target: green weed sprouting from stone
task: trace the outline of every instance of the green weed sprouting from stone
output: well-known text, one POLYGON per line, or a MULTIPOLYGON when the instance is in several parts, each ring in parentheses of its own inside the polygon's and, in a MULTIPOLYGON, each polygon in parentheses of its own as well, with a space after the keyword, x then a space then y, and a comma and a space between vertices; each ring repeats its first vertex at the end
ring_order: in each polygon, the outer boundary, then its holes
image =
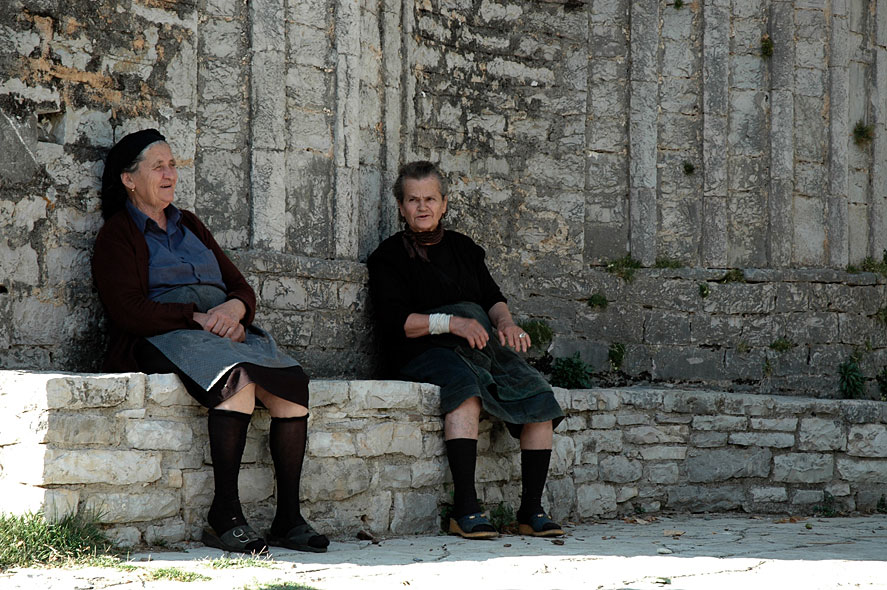
POLYGON ((839 378, 839 390, 842 398, 847 399, 857 399, 863 397, 865 388, 865 378, 858 363, 858 356, 855 354, 851 354, 848 359, 840 364, 838 368, 839 378))
POLYGON ((711 289, 707 282, 700 282, 698 285, 699 290, 699 294, 701 298, 706 298, 709 296, 711 289))
POLYGON ((691 161, 685 160, 682 164, 683 173, 687 176, 693 175, 695 172, 695 166, 691 161))
POLYGON ((158 580, 169 580, 183 582, 208 581, 213 578, 195 572, 187 571, 180 568, 171 567, 148 570, 145 575, 146 579, 151 581, 158 580))
POLYGON ((517 522, 515 513, 511 505, 505 502, 500 502, 497 507, 490 511, 490 520, 493 526, 500 532, 517 532, 517 522))
POLYGON ((48 522, 42 512, 19 515, 0 514, 0 571, 13 567, 28 567, 34 565, 54 565, 69 562, 82 562, 113 550, 112 545, 98 526, 98 515, 92 514, 68 515, 55 522, 48 522))
POLYGON ((762 368, 763 377, 768 379, 772 376, 773 372, 773 366, 769 358, 765 358, 762 368))
POLYGON ((677 9, 681 9, 684 5, 684 1, 682 0, 674 0, 674 8, 677 9))
POLYGON ((654 267, 660 269, 672 269, 683 268, 687 266, 682 260, 665 256, 657 257, 654 263, 654 267))
POLYGON ((835 497, 827 491, 823 491, 823 496, 822 503, 813 507, 813 513, 816 515, 829 518, 838 516, 838 510, 837 510, 835 497))
POLYGON ((867 125, 863 120, 858 120, 853 129, 852 134, 853 140, 856 145, 860 147, 867 146, 874 138, 874 126, 870 124, 867 125))
POLYGON ((725 283, 742 283, 746 282, 744 272, 740 269, 729 269, 725 274, 718 282, 725 283))
POLYGON ((553 331, 544 320, 528 320, 518 324, 530 337, 533 347, 539 350, 545 350, 551 342, 553 337, 553 331))
POLYGON ((612 343, 608 349, 608 359, 610 364, 611 370, 616 371, 621 369, 626 351, 625 344, 621 343, 612 343))
POLYGON ((880 307, 877 312, 872 316, 883 325, 887 325, 887 305, 880 307))
POLYGON ((609 273, 614 274, 629 283, 633 281, 636 269, 642 268, 641 262, 631 257, 630 253, 624 256, 606 263, 604 270, 609 273))
POLYGON ((876 506, 876 512, 883 514, 887 514, 887 497, 883 493, 879 499, 876 506))
POLYGON ((576 352, 572 357, 566 357, 556 358, 553 363, 550 381, 551 385, 571 389, 583 389, 591 387, 590 375, 591 371, 591 367, 581 359, 579 352, 576 352))
POLYGON ((768 34, 764 34, 761 39, 760 49, 762 57, 769 58, 773 56, 774 52, 774 44, 772 40, 768 34))
POLYGON ((798 345, 791 340, 785 337, 779 337, 769 344, 769 348, 777 352, 784 352, 793 348, 798 345))
POLYGON ((735 347, 737 352, 741 354, 747 354, 751 349, 750 345, 744 340, 740 340, 735 347))
POLYGON ((876 374, 876 381, 878 386, 880 401, 887 401, 887 366, 885 366, 876 374))
POLYGON ((205 561, 205 565, 213 569, 236 569, 253 567, 268 568, 272 568, 273 566, 266 557, 252 555, 246 556, 240 557, 231 557, 225 556, 205 561))
POLYGON ((596 292, 589 297, 586 301, 588 306, 594 309, 598 309, 602 310, 606 309, 608 305, 608 301, 606 295, 600 292, 596 292))
POLYGON ((869 256, 863 259, 859 266, 852 265, 848 265, 847 272, 853 273, 864 272, 872 272, 887 277, 887 250, 884 250, 881 261, 869 256))

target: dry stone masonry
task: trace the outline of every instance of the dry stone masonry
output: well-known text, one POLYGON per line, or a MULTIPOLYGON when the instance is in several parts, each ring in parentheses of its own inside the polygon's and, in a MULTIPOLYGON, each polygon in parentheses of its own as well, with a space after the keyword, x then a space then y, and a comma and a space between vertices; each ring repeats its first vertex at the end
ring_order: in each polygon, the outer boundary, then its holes
POLYGON ((837 365, 860 350, 870 398, 878 395, 873 377, 885 364, 883 276, 843 272, 868 256, 880 262, 887 239, 887 3, 864 0, 701 0, 684 3, 618 0, 187 0, 3 0, 0 17, 0 367, 76 371, 96 369, 105 344, 103 318, 87 267, 100 223, 98 191, 104 153, 115 140, 138 127, 157 126, 169 137, 180 164, 178 203, 197 212, 252 280, 260 299, 260 319, 315 377, 372 377, 375 363, 366 295, 365 256, 399 224, 388 188, 401 161, 421 157, 437 160, 451 173, 453 189, 447 223, 473 236, 488 252, 487 259, 519 319, 544 319, 554 330, 553 355, 579 354, 599 371, 607 367, 607 348, 625 344, 624 374, 633 379, 689 382, 733 389, 836 397, 837 365), (679 270, 641 270, 632 284, 603 271, 625 253, 649 267, 680 266, 679 270), (730 268, 744 270, 747 283, 718 283, 730 268), (610 302, 605 310, 584 303, 597 292, 610 302), (781 353, 769 347, 779 338, 794 345, 781 353))
MULTIPOLYGON (((728 511, 808 514, 813 511, 873 511, 887 504, 887 407, 875 401, 842 401, 655 388, 555 390, 568 416, 555 435, 551 469, 545 501, 555 518, 572 520, 661 511, 728 511)), ((0 434, 0 489, 5 511, 39 510, 56 516, 78 511, 97 514, 110 536, 123 545, 198 539, 212 496, 212 477, 204 414, 173 375, 93 375, 0 371, 0 409, 7 418, 0 434)), ((304 514, 322 530, 340 539, 362 531, 379 536, 437 532, 443 507, 451 499, 436 386, 393 381, 313 381, 310 433, 302 490, 304 514)), ((487 508, 519 503, 520 473, 518 444, 500 424, 483 421, 479 443, 478 491, 487 508)), ((269 417, 259 410, 250 427, 239 489, 248 517, 263 530, 273 517, 274 479, 267 443, 269 417)))

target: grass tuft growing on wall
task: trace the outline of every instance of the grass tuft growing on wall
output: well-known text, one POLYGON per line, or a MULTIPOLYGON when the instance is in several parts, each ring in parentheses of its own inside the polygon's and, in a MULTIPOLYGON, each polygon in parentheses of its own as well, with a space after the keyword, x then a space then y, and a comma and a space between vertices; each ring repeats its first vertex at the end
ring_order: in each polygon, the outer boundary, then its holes
POLYGON ((624 256, 606 263, 604 270, 621 278, 629 283, 633 281, 636 269, 642 268, 641 262, 633 258, 629 253, 624 256))

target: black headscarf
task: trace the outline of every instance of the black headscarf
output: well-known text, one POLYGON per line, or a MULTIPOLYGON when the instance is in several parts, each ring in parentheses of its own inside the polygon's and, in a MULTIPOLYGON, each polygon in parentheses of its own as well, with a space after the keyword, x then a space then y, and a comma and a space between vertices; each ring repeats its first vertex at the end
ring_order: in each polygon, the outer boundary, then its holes
POLYGON ((102 177, 101 197, 103 218, 107 220, 126 205, 127 191, 121 180, 120 176, 124 169, 131 165, 146 147, 155 142, 167 140, 157 129, 145 129, 140 131, 128 134, 115 144, 108 153, 102 177))

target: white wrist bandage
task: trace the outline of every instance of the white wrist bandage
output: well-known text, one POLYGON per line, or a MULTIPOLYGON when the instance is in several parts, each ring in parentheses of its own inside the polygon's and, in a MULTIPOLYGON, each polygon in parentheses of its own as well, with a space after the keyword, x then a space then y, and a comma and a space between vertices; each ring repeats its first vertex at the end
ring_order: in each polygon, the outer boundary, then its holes
POLYGON ((450 331, 449 323, 452 316, 451 314, 435 313, 429 315, 429 335, 435 335, 449 333, 450 331))

